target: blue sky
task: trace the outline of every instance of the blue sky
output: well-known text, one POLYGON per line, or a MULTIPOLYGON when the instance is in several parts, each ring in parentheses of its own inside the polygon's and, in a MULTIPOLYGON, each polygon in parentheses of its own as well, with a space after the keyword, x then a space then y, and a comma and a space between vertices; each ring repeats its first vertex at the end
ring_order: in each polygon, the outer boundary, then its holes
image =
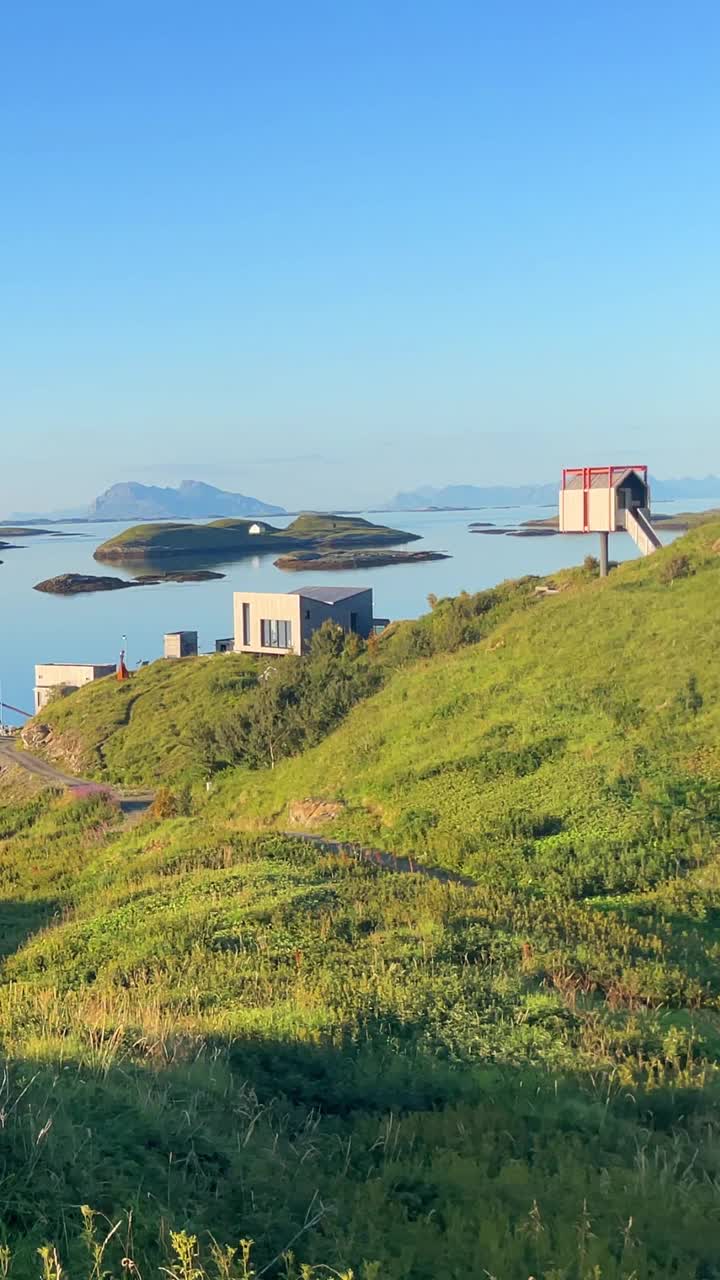
POLYGON ((292 506, 363 503, 421 483, 546 480, 564 464, 646 460, 658 476, 720 470, 720 254, 720 5, 703 0, 491 2, 348 3, 127 0, 122 3, 5 4, 0 13, 0 273, 1 511, 81 503, 117 479, 171 482, 191 475, 292 506))

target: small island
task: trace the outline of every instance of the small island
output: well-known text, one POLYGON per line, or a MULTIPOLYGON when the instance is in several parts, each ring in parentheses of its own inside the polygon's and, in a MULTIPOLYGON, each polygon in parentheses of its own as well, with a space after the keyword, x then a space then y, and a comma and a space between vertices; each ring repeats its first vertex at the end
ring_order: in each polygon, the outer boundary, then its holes
POLYGON ((526 521, 519 527, 497 527, 491 524, 482 522, 474 522, 468 526, 470 533, 484 535, 519 537, 523 538, 552 536, 558 532, 557 525, 557 517, 555 517, 555 526, 552 526, 552 521, 526 521))
POLYGON ((411 552, 399 550, 361 550, 355 551, 342 551, 331 553, 302 552, 280 557, 274 561, 275 567, 288 571, 302 571, 308 569, 324 571, 375 568, 396 565, 405 565, 446 559, 451 557, 447 553, 428 551, 411 552))
MULTIPOLYGON (((653 512, 650 518, 652 523, 656 528, 670 531, 685 532, 710 522, 720 519, 720 509, 710 509, 699 512, 683 512, 671 514, 653 512)), ((554 516, 523 522, 522 529, 555 533, 559 532, 559 516, 554 516)))
POLYGON ((285 529, 280 529, 263 520, 225 519, 203 524, 181 523, 144 524, 133 526, 100 545, 94 553, 96 560, 121 562, 168 559, 174 557, 214 559, 234 558, 272 551, 315 551, 363 549, 419 540, 419 535, 375 524, 360 517, 329 514, 305 513, 300 515, 285 529))
POLYGON ((108 576, 67 573, 41 582, 35 585, 34 589, 44 593, 68 596, 96 592, 121 590, 134 587, 156 585, 166 582, 198 582, 225 578, 224 574, 207 570, 189 570, 180 572, 168 572, 159 574, 143 575, 131 580, 108 576))
POLYGON ((22 538, 42 536, 59 537, 67 537, 69 535, 62 531, 35 527, 4 525, 0 525, 0 534, 7 537, 18 538, 22 538))

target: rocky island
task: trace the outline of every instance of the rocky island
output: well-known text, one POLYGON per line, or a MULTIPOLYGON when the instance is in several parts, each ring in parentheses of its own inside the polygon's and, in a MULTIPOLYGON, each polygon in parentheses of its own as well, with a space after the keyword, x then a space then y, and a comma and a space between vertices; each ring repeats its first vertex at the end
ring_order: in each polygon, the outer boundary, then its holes
POLYGON ((73 595, 104 591, 112 591, 147 585, 156 585, 166 582, 196 582, 225 578, 224 574, 207 570, 189 570, 145 575, 129 580, 109 576, 68 573, 45 580, 35 585, 34 589, 44 593, 63 595, 73 595))
MULTIPOLYGON (((694 512, 682 512, 673 514, 652 512, 651 521, 656 528, 671 531, 685 532, 702 525, 720 519, 720 509, 709 509, 704 511, 694 512)), ((527 521, 520 527, 524 530, 554 533, 559 532, 559 516, 554 516, 527 521)))
POLYGON ((356 516, 304 513, 299 516, 285 529, 280 529, 262 520, 226 519, 204 524, 180 523, 144 524, 133 526, 100 545, 94 554, 96 560, 111 562, 155 561, 176 558, 216 559, 235 558, 271 551, 325 551, 352 550, 394 545, 419 540, 419 535, 375 524, 356 516))
POLYGON ((23 538, 42 536, 59 537, 65 537, 69 536, 65 532, 57 530, 50 530, 45 528, 7 525, 0 525, 0 534, 6 537, 23 538))
POLYGON ((450 558, 448 553, 430 551, 374 550, 360 549, 356 551, 320 552, 300 552, 280 557, 274 561, 275 567, 288 571, 301 571, 307 569, 323 571, 372 568, 428 562, 450 558))

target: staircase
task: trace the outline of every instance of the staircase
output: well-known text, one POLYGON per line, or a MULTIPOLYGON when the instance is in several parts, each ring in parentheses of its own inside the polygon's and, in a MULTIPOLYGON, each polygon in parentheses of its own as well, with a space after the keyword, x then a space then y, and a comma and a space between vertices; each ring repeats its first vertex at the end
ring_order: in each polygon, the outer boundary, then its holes
POLYGON ((618 513, 622 519, 624 528, 630 535, 638 547, 642 555, 648 555, 663 546, 650 521, 647 508, 634 508, 632 509, 625 509, 618 513))

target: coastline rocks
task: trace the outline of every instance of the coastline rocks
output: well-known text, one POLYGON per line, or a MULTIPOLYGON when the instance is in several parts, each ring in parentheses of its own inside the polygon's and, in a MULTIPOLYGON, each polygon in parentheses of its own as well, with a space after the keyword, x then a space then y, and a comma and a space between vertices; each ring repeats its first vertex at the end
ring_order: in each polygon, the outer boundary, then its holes
POLYGON ((435 561, 450 558, 447 553, 427 551, 410 552, 395 550, 370 550, 362 549, 357 551, 343 551, 331 553, 303 552, 279 557, 274 562, 275 567, 286 571, 323 570, 364 569, 435 561))
POLYGON ((557 529, 549 527, 536 527, 532 528, 525 527, 515 530, 508 530, 508 536, 527 538, 556 536, 559 532, 557 529))
POLYGON ((155 575, 144 575, 132 581, 110 576, 77 574, 73 573, 63 574, 36 584, 34 589, 41 592, 60 595, 73 595, 105 591, 112 591, 147 585, 156 585, 166 582, 196 582, 225 578, 224 574, 207 570, 192 570, 188 571, 169 572, 155 575))

